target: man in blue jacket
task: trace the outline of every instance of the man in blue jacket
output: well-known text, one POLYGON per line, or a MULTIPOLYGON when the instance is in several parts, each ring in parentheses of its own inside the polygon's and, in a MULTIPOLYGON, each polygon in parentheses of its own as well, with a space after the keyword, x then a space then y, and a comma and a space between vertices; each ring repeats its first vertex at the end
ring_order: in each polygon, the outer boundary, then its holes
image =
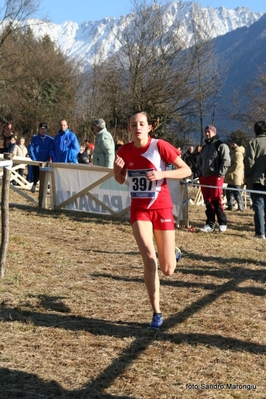
MULTIPOLYGON (((31 142, 29 145, 28 151, 29 155, 32 160, 36 161, 49 162, 49 152, 52 141, 53 143, 53 138, 47 134, 47 124, 43 121, 39 126, 39 133, 31 138, 31 142)), ((39 166, 32 166, 33 184, 31 188, 31 193, 35 193, 36 189, 36 185, 39 180, 39 166)))
POLYGON ((50 150, 50 160, 53 162, 74 163, 78 163, 78 155, 80 151, 80 146, 77 138, 75 134, 69 130, 68 126, 68 122, 63 118, 60 122, 60 128, 51 145, 50 150))

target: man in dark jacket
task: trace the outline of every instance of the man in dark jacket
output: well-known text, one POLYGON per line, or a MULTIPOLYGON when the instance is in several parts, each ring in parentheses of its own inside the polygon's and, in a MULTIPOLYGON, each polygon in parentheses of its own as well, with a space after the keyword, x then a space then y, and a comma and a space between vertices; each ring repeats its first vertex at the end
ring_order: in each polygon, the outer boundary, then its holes
POLYGON ((3 148, 0 152, 9 152, 8 149, 8 147, 10 143, 10 139, 13 135, 16 139, 15 134, 15 132, 12 126, 12 123, 8 122, 6 126, 2 132, 3 140, 3 148))
MULTIPOLYGON (((28 150, 30 158, 35 161, 49 162, 49 151, 53 138, 47 134, 47 128, 48 130, 47 123, 43 122, 39 124, 39 133, 32 137, 28 150)), ((33 184, 31 188, 31 193, 35 193, 37 184, 39 180, 39 166, 35 165, 33 167, 32 165, 33 184)))
POLYGON ((192 169, 191 167, 193 174, 193 178, 195 179, 199 177, 199 172, 200 158, 202 147, 203 146, 197 145, 195 150, 192 155, 191 159, 192 163, 192 169))
POLYGON ((205 144, 202 149, 200 159, 200 179, 199 179, 204 200, 206 207, 206 217, 207 215, 206 225, 200 230, 204 232, 213 232, 215 229, 215 216, 217 216, 220 232, 225 232, 227 228, 227 219, 224 210, 222 200, 222 189, 226 172, 231 162, 229 148, 224 142, 220 140, 217 134, 216 129, 212 124, 205 127, 205 144))
POLYGON ((15 150, 16 144, 16 139, 14 135, 11 135, 9 139, 9 143, 6 148, 6 152, 11 153, 13 154, 15 150))
POLYGON ((192 169, 193 164, 192 160, 194 148, 193 146, 190 146, 187 151, 183 154, 182 158, 187 165, 192 169))
POLYGON ((257 121, 254 126, 254 130, 256 137, 250 141, 247 147, 244 163, 245 178, 249 189, 259 191, 256 193, 252 193, 254 214, 255 234, 255 238, 265 239, 266 208, 266 121, 257 121))

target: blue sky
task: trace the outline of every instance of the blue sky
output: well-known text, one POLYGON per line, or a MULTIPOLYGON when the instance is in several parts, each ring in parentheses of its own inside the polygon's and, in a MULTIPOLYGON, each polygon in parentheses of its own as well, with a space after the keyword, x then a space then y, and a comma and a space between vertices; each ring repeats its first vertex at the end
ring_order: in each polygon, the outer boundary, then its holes
MULTIPOLYGON (((116 17, 129 13, 132 9, 132 0, 41 0, 41 11, 37 17, 48 17, 52 22, 60 24, 68 20, 79 23, 89 21, 97 21, 102 19, 107 16, 116 17)), ((200 5, 206 7, 210 6, 214 8, 222 6, 232 9, 241 6, 250 8, 254 12, 266 12, 266 0, 195 0, 200 5)), ((184 3, 187 0, 183 0, 184 3)))

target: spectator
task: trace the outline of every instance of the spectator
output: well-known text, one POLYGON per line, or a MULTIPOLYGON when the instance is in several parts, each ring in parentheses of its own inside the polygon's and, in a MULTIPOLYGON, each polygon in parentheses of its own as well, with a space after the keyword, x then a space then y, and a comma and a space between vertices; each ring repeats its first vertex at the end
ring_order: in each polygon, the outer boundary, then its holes
POLYGON ((83 154, 85 150, 85 146, 80 146, 80 151, 78 155, 78 163, 81 163, 82 154, 83 154))
MULTIPOLYGON (((47 134, 47 128, 48 130, 47 123, 43 122, 39 124, 39 132, 37 135, 33 136, 29 145, 29 154, 30 158, 34 161, 49 162, 49 151, 52 141, 53 143, 53 138, 47 134)), ((39 180, 39 166, 34 165, 32 168, 33 184, 31 188, 31 193, 35 193, 37 184, 39 180)))
POLYGON ((122 140, 117 140, 115 144, 115 154, 116 154, 118 150, 124 143, 122 140))
POLYGON ((251 140, 248 144, 244 161, 244 168, 246 180, 250 188, 255 191, 259 191, 252 194, 253 207, 254 211, 255 238, 265 239, 266 208, 266 158, 266 122, 262 120, 255 123, 254 126, 255 138, 251 140))
MULTIPOLYGON (((16 140, 14 135, 11 135, 9 139, 9 143, 5 150, 5 152, 7 152, 11 154, 14 154, 15 149, 16 145, 16 140)), ((13 185, 17 185, 17 182, 14 180, 12 180, 11 183, 13 185)))
POLYGON ((93 148, 91 149, 94 150, 94 144, 88 139, 86 139, 84 145, 85 149, 87 147, 93 148))
POLYGON ((240 188, 243 183, 244 161, 244 156, 245 150, 243 146, 241 146, 239 142, 233 142, 231 145, 230 157, 231 159, 231 166, 229 167, 225 176, 225 180, 224 182, 228 184, 226 190, 227 206, 227 210, 233 210, 233 199, 237 202, 238 207, 238 211, 243 211, 244 207, 242 198, 240 188), (230 190, 231 188, 236 190, 230 190))
POLYGON ((194 148, 193 146, 190 146, 186 152, 182 155, 182 158, 187 165, 191 168, 192 168, 192 159, 194 148))
POLYGON ((8 147, 10 143, 10 139, 12 135, 13 136, 15 137, 15 132, 12 126, 12 123, 8 122, 2 132, 3 140, 3 150, 4 152, 8 152, 8 147))
POLYGON ((14 135, 11 135, 9 139, 9 143, 6 148, 6 152, 14 154, 16 145, 16 139, 14 135))
POLYGON ((94 145, 91 143, 87 142, 87 146, 85 147, 83 152, 79 154, 79 163, 92 164, 92 159, 93 155, 94 145))
POLYGON ((222 141, 218 137, 216 129, 212 124, 205 127, 205 144, 202 149, 200 159, 200 184, 202 185, 201 189, 206 207, 206 217, 207 215, 206 225, 200 230, 204 232, 215 232, 215 216, 217 216, 220 232, 225 232, 227 228, 227 219, 224 210, 222 200, 222 189, 224 181, 224 177, 230 164, 230 160, 229 147, 222 141))
POLYGON ((200 158, 202 147, 203 146, 197 145, 194 152, 192 154, 191 159, 192 167, 191 167, 193 174, 193 178, 195 179, 199 177, 199 172, 200 158))
MULTIPOLYGON (((14 151, 15 152, 13 152, 15 156, 23 157, 27 157, 28 153, 28 150, 26 146, 25 145, 25 138, 21 137, 19 140, 19 144, 15 146, 14 151)), ((25 169, 26 169, 26 164, 22 164, 21 166, 22 167, 18 169, 18 173, 23 177, 25 169)))
POLYGON ((50 150, 50 160, 53 162, 74 163, 78 163, 78 155, 80 151, 80 147, 76 134, 69 130, 68 123, 64 118, 60 122, 60 128, 51 145, 50 150))
POLYGON ((93 125, 94 133, 96 133, 96 138, 94 152, 93 157, 93 161, 94 165, 102 166, 110 168, 113 168, 113 165, 115 157, 115 146, 113 138, 111 134, 107 131, 105 121, 100 118, 93 121, 93 125))

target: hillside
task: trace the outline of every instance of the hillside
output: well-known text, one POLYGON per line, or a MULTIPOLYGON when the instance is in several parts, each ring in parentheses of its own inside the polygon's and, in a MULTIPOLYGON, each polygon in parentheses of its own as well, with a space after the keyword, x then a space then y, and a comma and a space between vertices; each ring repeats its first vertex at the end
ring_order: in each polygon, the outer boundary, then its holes
POLYGON ((224 86, 221 91, 221 96, 217 108, 217 113, 216 117, 222 128, 226 128, 230 125, 231 131, 240 127, 240 122, 234 121, 230 118, 230 114, 233 110, 232 95, 236 90, 239 94, 240 104, 245 110, 246 100, 246 90, 249 82, 253 81, 258 72, 258 67, 266 67, 266 55, 265 51, 266 45, 266 14, 250 26, 237 29, 225 35, 215 39, 215 45, 217 53, 218 61, 221 71, 228 67, 228 75, 224 86))

